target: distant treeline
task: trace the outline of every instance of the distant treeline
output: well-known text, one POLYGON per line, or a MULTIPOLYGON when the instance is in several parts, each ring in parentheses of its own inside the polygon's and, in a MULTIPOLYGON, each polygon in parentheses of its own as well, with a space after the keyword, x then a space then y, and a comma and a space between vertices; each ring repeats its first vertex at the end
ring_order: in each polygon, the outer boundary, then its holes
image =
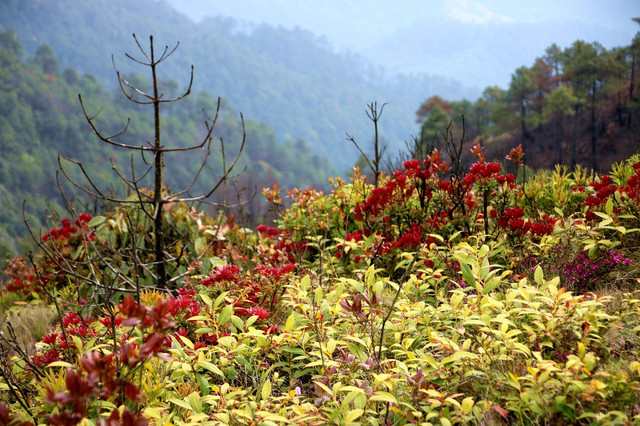
POLYGON ((551 168, 555 164, 573 165, 580 164, 601 171, 609 170, 611 163, 625 159, 637 150, 640 134, 640 96, 638 85, 640 77, 640 32, 628 46, 608 50, 596 42, 577 41, 563 50, 553 43, 531 67, 522 66, 513 73, 507 90, 494 86, 487 87, 480 99, 473 103, 466 100, 449 102, 437 96, 429 97, 417 110, 417 120, 422 125, 421 138, 424 144, 437 143, 443 130, 453 119, 455 132, 460 133, 462 114, 466 120, 467 139, 485 144, 489 152, 496 158, 518 144, 524 147, 527 165, 533 168, 551 168))

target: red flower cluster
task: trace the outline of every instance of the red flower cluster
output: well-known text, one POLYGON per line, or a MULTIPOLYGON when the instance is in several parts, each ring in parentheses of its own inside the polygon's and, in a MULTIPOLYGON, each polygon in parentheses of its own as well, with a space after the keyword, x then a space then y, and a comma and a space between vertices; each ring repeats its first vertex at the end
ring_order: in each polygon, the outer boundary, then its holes
POLYGON ((246 316, 257 315, 261 318, 265 318, 269 316, 269 313, 267 309, 257 306, 256 305, 259 301, 261 289, 256 283, 250 283, 251 291, 243 298, 236 299, 233 303, 234 313, 239 316, 246 316))
POLYGON ((354 220, 361 221, 366 216, 377 216, 387 207, 397 201, 397 199, 409 199, 414 191, 414 187, 407 184, 407 176, 401 172, 396 171, 394 175, 394 179, 387 181, 384 186, 378 187, 373 189, 370 195, 365 201, 354 208, 354 220))
POLYGON ((80 213, 78 217, 79 218, 74 221, 78 227, 79 226, 82 224, 83 226, 87 224, 91 221, 92 217, 92 216, 86 213, 80 213))
POLYGON ((272 246, 275 251, 270 260, 273 264, 277 264, 285 262, 290 263, 295 263, 296 259, 295 258, 304 254, 308 249, 306 241, 291 241, 284 239, 282 239, 272 246))
POLYGON ((542 221, 532 223, 530 230, 532 234, 540 236, 541 235, 547 235, 552 233, 556 220, 547 215, 542 214, 542 221))
POLYGON ((419 246, 422 240, 423 228, 419 225, 417 223, 413 223, 410 227, 408 231, 402 234, 399 239, 391 244, 391 248, 395 249, 396 248, 411 250, 416 250, 419 246))
POLYGON ((175 298, 171 296, 167 298, 168 310, 173 317, 177 317, 178 315, 185 314, 185 318, 187 318, 198 315, 200 312, 200 306, 197 301, 192 298, 196 293, 194 289, 182 288, 177 290, 179 296, 175 298))
POLYGON ((590 207, 594 207, 602 205, 606 203, 610 196, 618 190, 618 186, 610 182, 610 176, 606 175, 601 177, 600 182, 591 182, 589 186, 596 191, 595 195, 589 195, 585 201, 585 204, 590 207))
POLYGON ((28 275, 23 278, 24 279, 16 278, 6 284, 6 289, 11 292, 22 292, 22 294, 27 295, 32 291, 39 293, 41 290, 41 286, 45 284, 44 279, 38 280, 32 275, 28 275), (37 283, 40 285, 35 285, 37 283))
POLYGON ((269 311, 264 308, 260 307, 255 307, 255 306, 246 310, 246 315, 250 317, 251 316, 255 315, 259 317, 261 319, 265 319, 269 317, 270 315, 269 311))
POLYGON ((628 198, 632 199, 636 203, 640 203, 640 162, 636 162, 638 163, 633 164, 633 167, 637 172, 626 181, 627 185, 623 188, 628 198))
POLYGON ((442 212, 432 214, 429 218, 428 220, 433 229, 438 230, 441 226, 445 225, 448 219, 449 219, 448 215, 446 211, 440 211, 442 212))
POLYGON ((16 256, 9 262, 9 266, 2 272, 13 280, 7 282, 6 289, 11 292, 21 291, 24 295, 28 295, 30 291, 40 291, 39 286, 35 286, 36 277, 34 276, 35 272, 34 268, 29 268, 26 263, 25 259, 21 257, 16 256))
POLYGON ((497 222, 500 227, 504 229, 509 229, 515 232, 522 230, 524 227, 525 220, 523 219, 524 215, 523 209, 519 207, 514 207, 505 209, 499 217, 497 222))
POLYGON ((279 229, 268 226, 263 224, 264 225, 260 225, 256 228, 258 233, 264 237, 265 238, 269 238, 276 237, 280 233, 279 229))
POLYGON ((30 357, 30 361, 37 367, 46 366, 53 362, 60 360, 60 352, 55 349, 51 349, 40 355, 35 355, 30 357))
POLYGON ((438 181, 437 185, 440 190, 449 194, 451 194, 453 193, 453 189, 451 184, 449 181, 445 181, 441 180, 439 181, 438 181))
POLYGON ((511 174, 506 174, 508 175, 497 175, 495 178, 501 185, 507 182, 512 190, 515 188, 515 176, 511 174))
POLYGON ((85 321, 81 316, 76 313, 72 312, 67 312, 62 319, 62 323, 65 328, 67 328, 73 326, 77 326, 85 321))
POLYGON ((210 276, 202 280, 201 284, 205 286, 212 286, 217 283, 224 282, 232 282, 237 283, 238 277, 240 270, 239 266, 231 265, 227 265, 215 269, 210 276))
MULTIPOLYGON (((359 229, 354 232, 348 233, 347 233, 344 239, 346 241, 352 241, 357 243, 358 242, 362 241, 365 235, 363 230, 359 229)), ((344 249, 345 245, 341 244, 337 245, 338 252, 335 254, 339 257, 339 253, 344 249)), ((383 222, 386 219, 388 218, 383 218, 383 222)))
MULTIPOLYGON (((107 327, 111 327, 112 321, 111 317, 107 316, 98 321, 104 326, 107 327)), ((118 327, 123 323, 124 319, 124 318, 120 316, 116 316, 113 321, 114 325, 118 327)))
POLYGON ((285 275, 291 273, 295 269, 295 265, 291 263, 288 263, 280 267, 268 267, 264 265, 260 265, 254 269, 254 273, 259 274, 271 280, 278 281, 285 275))
MULTIPOLYGON (((88 222, 92 219, 91 215, 85 213, 81 213, 78 218, 74 221, 76 226, 72 226, 70 221, 67 217, 62 219, 62 226, 58 228, 51 229, 41 237, 43 241, 50 241, 48 240, 57 241, 68 240, 72 236, 76 234, 79 226, 86 228, 88 222)), ((89 238, 94 238, 93 234, 90 234, 89 238)))
POLYGON ((404 166, 406 170, 406 176, 409 177, 421 179, 428 179, 433 175, 432 167, 432 163, 427 160, 423 160, 422 163, 419 160, 414 159, 403 162, 404 166))
POLYGON ((524 212, 522 208, 518 207, 513 207, 504 210, 500 215, 497 221, 498 225, 503 229, 508 230, 512 233, 518 235, 523 235, 529 232, 534 235, 540 236, 543 235, 551 234, 555 223, 554 219, 546 215, 542 215, 542 220, 534 222, 524 218, 524 212))
POLYGON ((364 231, 360 229, 359 229, 354 232, 348 233, 345 237, 345 241, 353 241, 357 243, 358 242, 362 241, 364 235, 364 231))
POLYGON ((487 183, 486 182, 493 178, 497 178, 502 166, 498 163, 493 163, 477 162, 472 165, 470 169, 470 173, 465 176, 463 180, 463 184, 467 187, 479 181, 487 183))
MULTIPOLYGON (((88 318, 84 318, 74 312, 70 312, 65 314, 62 320, 62 324, 67 334, 82 337, 93 337, 98 333, 90 326, 92 320, 88 318)), ((57 334, 58 342, 58 346, 64 349, 67 347, 67 343, 64 339, 64 336, 60 333, 57 334)), ((73 342, 68 342, 71 348, 75 349, 75 346, 73 342)))

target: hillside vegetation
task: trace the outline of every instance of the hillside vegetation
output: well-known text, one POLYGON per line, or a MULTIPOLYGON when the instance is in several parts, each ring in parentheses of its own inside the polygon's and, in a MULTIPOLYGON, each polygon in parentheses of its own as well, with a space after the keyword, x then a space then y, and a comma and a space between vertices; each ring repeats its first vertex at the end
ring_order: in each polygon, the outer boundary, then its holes
MULTIPOLYGON (((294 204, 287 209, 277 188, 263 194, 280 216, 276 227, 241 228, 228 218, 211 218, 182 203, 164 210, 174 280, 168 289, 156 289, 150 254, 144 244, 153 229, 136 208, 126 204, 93 217, 75 212, 41 237, 43 254, 35 258, 33 267, 17 256, 10 264, 0 301, 9 314, 1 339, 8 362, 2 363, 0 417, 5 423, 69 425, 90 422, 113 425, 180 424, 621 424, 640 421, 640 299, 637 291, 640 199, 640 162, 637 156, 614 167, 609 176, 563 167, 522 184, 516 180, 524 154, 519 147, 511 151, 505 164, 487 161, 481 146, 471 147, 475 162, 467 170, 456 156, 447 163, 437 150, 425 158, 408 160, 391 175, 382 175, 377 188, 356 172, 349 183, 336 178, 327 194, 312 189, 288 191, 294 204)), ((447 139, 449 153, 470 149, 467 144, 447 139)))
POLYGON ((349 179, 331 177, 327 188, 282 188, 304 177, 312 184, 332 172, 326 159, 313 155, 301 138, 278 144, 269 125, 239 118, 227 100, 214 120, 215 98, 203 91, 181 99, 180 93, 188 87, 154 71, 168 56, 137 38, 140 61, 151 69, 150 79, 131 71, 116 76, 125 85, 124 98, 101 84, 95 76, 61 68, 52 48, 44 43, 27 59, 15 31, 0 34, 0 137, 6 150, 0 161, 2 202, 13 210, 2 230, 14 236, 20 212, 14 191, 38 209, 57 191, 44 231, 37 230, 36 209, 29 216, 32 249, 12 258, 4 269, 0 293, 0 424, 21 425, 266 425, 289 424, 330 425, 484 424, 499 425, 594 424, 611 425, 640 423, 640 154, 634 153, 603 171, 581 167, 577 153, 552 169, 534 174, 525 167, 538 161, 533 132, 558 126, 583 147, 581 123, 596 141, 595 161, 604 158, 598 127, 603 124, 622 139, 637 127, 635 53, 625 50, 619 74, 607 74, 598 46, 577 42, 562 54, 575 55, 595 74, 579 74, 570 59, 563 59, 561 72, 544 72, 544 60, 516 72, 510 94, 473 104, 432 98, 421 107, 424 132, 389 172, 379 167, 378 156, 363 159, 374 170, 374 181, 356 166, 349 179), (129 186, 116 197, 96 190, 90 205, 69 184, 70 179, 93 180, 85 189, 110 186, 112 170, 128 165, 132 173, 121 180, 129 186), (180 149, 198 143, 211 129, 220 148, 206 172, 197 171, 204 155, 183 158, 180 149), (440 138, 428 138, 438 115, 448 121, 455 108, 466 114, 468 128, 450 123, 440 138), (227 196, 262 183, 268 185, 251 205, 235 205, 227 196), (217 211, 208 211, 192 202, 213 186, 217 211), (239 164, 241 175, 221 181, 247 134, 239 164), (571 101, 542 120, 554 98, 550 93, 564 93, 571 101), (620 121, 610 124, 609 102, 618 99, 620 121), (250 227, 244 219, 249 207, 265 223, 250 227), (46 183, 60 169, 69 170, 59 184, 46 183), (528 86, 547 75, 552 86, 528 86), (122 145, 131 147, 143 157, 127 157, 122 145), (506 149, 517 137, 520 128, 523 144, 506 149), (105 134, 97 142, 89 123, 105 134), (84 176, 73 164, 85 162, 84 176), (132 176, 141 168, 149 177, 132 176), (55 162, 57 152, 70 159, 55 162), (77 92, 85 109, 78 111, 77 92))

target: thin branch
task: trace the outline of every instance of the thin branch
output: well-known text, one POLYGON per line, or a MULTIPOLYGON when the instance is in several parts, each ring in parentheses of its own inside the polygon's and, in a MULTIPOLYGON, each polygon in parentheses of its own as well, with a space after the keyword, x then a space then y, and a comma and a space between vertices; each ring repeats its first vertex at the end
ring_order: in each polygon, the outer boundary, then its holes
MULTIPOLYGON (((72 275, 82 280, 98 287, 105 287, 96 279, 94 280, 84 276, 77 274, 77 264, 72 265, 66 257, 57 252, 58 256, 50 256, 51 251, 48 248, 46 244, 40 242, 39 247, 48 253, 49 258, 65 273, 72 275), (68 269, 64 269, 63 265, 59 262, 59 259, 63 259, 68 269)), ((114 273, 115 277, 121 277, 125 283, 133 284, 128 278, 121 273, 120 269, 115 267, 103 257, 101 255, 99 250, 95 250, 96 247, 92 241, 88 239, 89 242, 92 246, 102 262, 114 273)), ((64 191, 58 179, 57 181, 57 185, 67 209, 69 211, 73 213, 73 208, 64 191)))
MULTIPOLYGON (((133 33, 133 37, 138 47, 141 52, 150 63, 152 61, 151 60, 139 41, 135 33, 133 33)), ((137 60, 129 55, 130 54, 124 54, 131 59, 144 65, 149 65, 137 60)), ((152 43, 153 37, 154 36, 150 36, 150 39, 152 43)))
POLYGON ((175 201, 180 202, 190 202, 203 200, 211 196, 219 187, 229 175, 236 165, 240 158, 244 148, 246 141, 246 129, 243 115, 241 112, 240 115, 242 124, 243 134, 241 145, 238 153, 228 170, 225 171, 223 175, 213 188, 207 193, 203 195, 196 197, 180 199, 176 199, 175 201))
POLYGON ((113 140, 113 138, 119 137, 127 131, 130 122, 130 118, 128 118, 124 129, 117 133, 108 137, 103 135, 96 127, 93 122, 96 116, 90 117, 89 116, 84 105, 81 94, 78 95, 81 106, 84 115, 92 130, 98 137, 102 141, 118 147, 135 150, 147 151, 151 151, 153 148, 142 146, 135 146, 122 143, 113 140))
MULTIPOLYGON (((125 176, 118 168, 112 158, 111 161, 112 169, 118 176, 131 190, 136 191, 139 189, 138 183, 141 182, 152 169, 150 166, 147 170, 141 177, 136 179, 135 174, 135 170, 133 158, 133 154, 131 157, 131 166, 132 178, 130 179, 125 176)), ((146 202, 151 202, 152 198, 146 194, 142 194, 148 199, 146 202)))
MULTIPOLYGON (((184 98, 190 94, 192 88, 194 76, 194 67, 195 66, 191 65, 191 69, 190 80, 186 91, 181 95, 180 96, 168 99, 158 99, 156 100, 160 103, 169 103, 178 101, 184 98)), ((159 60, 158 63, 160 62, 159 60)))
MULTIPOLYGON (((207 120, 211 120, 211 124, 207 121, 205 121, 205 125, 207 129, 207 132, 204 137, 201 143, 193 145, 187 147, 171 148, 161 148, 157 150, 163 153, 180 152, 184 152, 193 150, 198 149, 202 149, 210 140, 212 136, 214 128, 219 116, 221 101, 219 96, 215 115, 213 119, 210 118, 203 109, 203 112, 207 120)), ((243 132, 244 130, 244 120, 243 122, 243 132)))
POLYGON ((350 141, 354 144, 365 160, 370 168, 373 170, 374 168, 368 157, 360 147, 352 136, 347 133, 346 135, 347 137, 346 139, 350 141))
POLYGON ((107 201, 118 203, 127 204, 136 203, 129 200, 108 196, 101 191, 93 181, 87 172, 82 163, 68 158, 59 154, 58 159, 60 170, 70 183, 90 196, 107 201), (86 187, 81 185, 68 175, 67 171, 62 164, 61 159, 63 159, 79 167, 83 174, 87 179, 95 192, 92 191, 86 187))
POLYGON ((136 180, 135 176, 136 174, 133 159, 133 155, 131 155, 131 164, 132 180, 134 183, 134 191, 139 201, 139 205, 145 215, 151 219, 154 215, 149 211, 147 209, 145 204, 149 204, 153 201, 152 197, 147 194, 138 187, 138 182, 142 180, 152 169, 152 167, 149 167, 140 180, 136 180), (146 197, 146 201, 142 199, 143 196, 146 197))
POLYGON ((153 96, 146 93, 142 91, 132 84, 127 81, 124 77, 122 77, 119 71, 116 71, 119 85, 124 96, 129 100, 135 103, 143 105, 153 104, 153 96), (141 101, 135 98, 133 95, 134 92, 137 93, 146 98, 150 101, 141 101), (125 85, 133 91, 131 93, 127 93, 124 86, 125 85))
POLYGON ((177 198, 184 194, 188 193, 194 186, 198 180, 200 175, 202 171, 205 167, 207 163, 208 158, 210 154, 210 150, 208 146, 204 153, 204 157, 198 169, 190 183, 185 189, 176 193, 172 194, 172 197, 177 198))

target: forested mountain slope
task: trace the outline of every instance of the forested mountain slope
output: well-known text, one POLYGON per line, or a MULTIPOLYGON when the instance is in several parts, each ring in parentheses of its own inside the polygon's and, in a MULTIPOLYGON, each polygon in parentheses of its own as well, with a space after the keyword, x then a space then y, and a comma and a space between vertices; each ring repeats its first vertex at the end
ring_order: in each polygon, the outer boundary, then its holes
POLYGON ((624 160, 637 151, 640 143, 640 94, 638 88, 640 77, 640 31, 628 45, 606 50, 599 42, 576 41, 564 49, 553 43, 531 66, 522 66, 513 71, 507 90, 496 86, 488 86, 476 102, 449 100, 436 96, 428 98, 417 111, 418 121, 422 123, 422 136, 427 144, 453 120, 457 122, 457 130, 461 129, 460 116, 465 114, 467 127, 466 138, 486 146, 491 158, 503 158, 505 153, 520 143, 526 152, 526 164, 533 169, 552 168, 557 164, 572 166, 579 164, 601 172, 608 170, 613 163, 624 160))
POLYGON ((243 28, 231 18, 209 18, 197 24, 191 22, 162 2, 143 0, 132 2, 121 0, 101 0, 88 2, 80 0, 58 0, 43 2, 32 0, 8 0, 0 3, 0 26, 17 31, 28 52, 33 52, 40 43, 47 42, 54 48, 63 67, 72 66, 83 72, 93 73, 109 85, 114 83, 110 54, 114 54, 117 64, 130 72, 129 64, 123 64, 124 53, 132 51, 131 32, 146 37, 152 33, 160 43, 171 45, 177 41, 181 41, 181 54, 165 70, 167 76, 179 80, 187 77, 185 71, 190 64, 195 64, 195 87, 228 99, 248 117, 267 122, 275 128, 277 139, 302 137, 310 143, 315 152, 323 155, 341 153, 332 157, 339 170, 346 170, 355 162, 357 151, 344 139, 347 132, 363 142, 372 137, 372 129, 364 113, 366 104, 373 101, 389 103, 380 124, 384 139, 390 144, 393 152, 418 131, 412 119, 413 112, 424 96, 435 94, 455 98, 474 95, 451 79, 421 75, 388 76, 359 57, 339 55, 310 32, 263 26, 243 28))
POLYGON ((635 33, 631 17, 640 15, 640 2, 633 0, 611 0, 604 9, 600 0, 582 0, 577 8, 574 0, 539 0, 535 2, 519 2, 515 1, 405 0, 393 3, 386 0, 332 0, 296 2, 289 0, 238 0, 234 1, 188 0, 165 0, 170 4, 196 21, 207 15, 215 16, 219 14, 288 28, 301 27, 323 36, 339 50, 353 51, 388 69, 406 73, 414 72, 448 76, 480 89, 488 85, 508 86, 510 72, 523 64, 529 64, 538 53, 554 42, 565 48, 578 38, 588 42, 597 41, 607 48, 624 45, 635 33))
MULTIPOLYGON (((111 188, 122 193, 123 188, 113 184, 119 181, 111 169, 110 160, 114 160, 126 174, 130 153, 99 142, 84 117, 77 96, 81 93, 89 114, 99 113, 96 124, 105 135, 117 134, 131 120, 127 132, 118 139, 124 143, 139 145, 153 138, 152 108, 134 104, 125 99, 119 88, 108 89, 92 74, 82 74, 70 67, 62 70, 52 48, 47 45, 40 46, 33 57, 24 58, 23 48, 13 31, 0 34, 0 138, 3 153, 0 158, 0 257, 3 261, 5 253, 15 251, 26 231, 23 221, 22 206, 24 199, 27 214, 36 230, 41 224, 41 219, 49 203, 60 211, 61 197, 55 182, 59 154, 84 163, 96 183, 107 191, 111 188)), ((312 153, 308 144, 303 139, 289 139, 282 143, 276 142, 274 130, 268 125, 248 118, 245 122, 246 138, 245 149, 234 174, 238 190, 242 190, 244 199, 274 183, 287 187, 308 185, 318 187, 327 184, 327 177, 337 173, 328 160, 312 153)), ((162 121, 163 143, 177 147, 198 144, 206 133, 203 110, 212 118, 216 111, 216 98, 204 91, 199 91, 177 103, 164 105, 162 121)), ((212 135, 224 139, 226 159, 229 165, 239 150, 243 131, 239 113, 225 100, 212 135)), ((202 157, 202 152, 191 155, 178 154, 167 157, 167 184, 174 190, 186 187, 196 172, 202 157)), ((209 162, 193 192, 203 191, 216 183, 222 171, 220 145, 214 141, 209 162)), ((125 78, 143 88, 149 84, 147 76, 129 73, 125 78)), ((164 80, 161 89, 170 95, 179 90, 174 80, 164 80)), ((247 208, 257 211, 261 197, 255 197, 247 208)), ((236 195, 229 185, 230 198, 236 195)), ((66 169, 73 171, 72 165, 68 163, 66 169)), ((73 176, 80 177, 76 168, 73 176)), ((178 49, 175 54, 176 59, 181 53, 178 49)))

